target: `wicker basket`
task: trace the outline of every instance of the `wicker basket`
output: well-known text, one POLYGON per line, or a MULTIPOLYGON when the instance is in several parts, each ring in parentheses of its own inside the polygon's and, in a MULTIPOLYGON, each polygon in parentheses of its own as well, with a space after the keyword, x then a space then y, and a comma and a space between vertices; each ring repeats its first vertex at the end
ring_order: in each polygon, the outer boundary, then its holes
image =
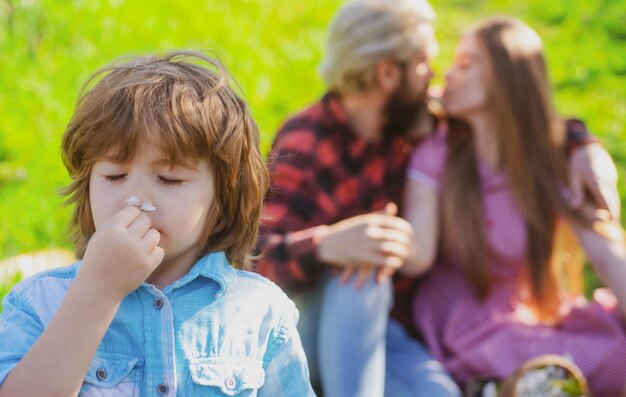
POLYGON ((586 379, 579 368, 570 360, 562 356, 556 355, 542 355, 527 361, 516 371, 511 375, 505 379, 498 394, 498 397, 519 397, 516 390, 518 381, 531 371, 545 368, 551 366, 561 368, 565 371, 566 378, 572 379, 578 382, 582 394, 574 396, 577 397, 590 397, 586 379))

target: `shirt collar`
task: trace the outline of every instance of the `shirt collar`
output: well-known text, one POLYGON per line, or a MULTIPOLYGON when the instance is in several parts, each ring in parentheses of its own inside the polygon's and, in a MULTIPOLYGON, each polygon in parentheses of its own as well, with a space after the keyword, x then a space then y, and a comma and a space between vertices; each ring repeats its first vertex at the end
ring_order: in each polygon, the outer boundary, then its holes
POLYGON ((344 128, 352 130, 348 120, 347 115, 341 103, 340 96, 337 92, 331 91, 325 93, 321 101, 326 109, 332 120, 333 119, 344 128))
POLYGON ((334 120, 336 129, 344 132, 341 137, 343 139, 342 146, 348 149, 353 158, 359 158, 365 155, 364 152, 371 151, 389 153, 395 153, 396 150, 410 150, 412 146, 406 137, 395 137, 391 142, 381 141, 376 142, 365 139, 356 132, 351 124, 341 101, 341 95, 335 91, 329 91, 324 94, 321 100, 328 119, 334 120))
MULTIPOLYGON (((213 280, 219 284, 220 288, 217 294, 218 297, 227 292, 231 285, 233 279, 236 275, 237 270, 229 263, 223 252, 214 252, 201 257, 192 267, 188 273, 178 280, 166 287, 162 292, 166 294, 175 289, 181 287, 194 280, 199 276, 202 276, 213 280)), ((82 266, 82 259, 75 264, 77 274, 82 266)), ((150 284, 143 282, 140 286, 151 290, 155 287, 149 288, 150 284)))
POLYGON ((219 284, 220 288, 217 294, 220 296, 229 289, 236 274, 236 270, 228 261, 223 251, 210 253, 199 259, 185 276, 168 286, 165 290, 170 290, 178 288, 192 281, 201 276, 214 280, 219 284))

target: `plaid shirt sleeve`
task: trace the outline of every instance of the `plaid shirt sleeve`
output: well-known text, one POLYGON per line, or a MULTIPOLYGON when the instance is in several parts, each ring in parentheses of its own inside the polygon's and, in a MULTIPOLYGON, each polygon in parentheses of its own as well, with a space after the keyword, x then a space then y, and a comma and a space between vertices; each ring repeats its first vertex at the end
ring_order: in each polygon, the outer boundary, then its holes
POLYGON ((271 183, 264 207, 258 247, 262 255, 256 265, 255 270, 275 282, 288 293, 292 293, 304 290, 315 284, 323 273, 321 267, 325 266, 317 260, 315 234, 319 226, 331 223, 332 215, 336 213, 337 209, 334 199, 322 189, 316 176, 316 165, 319 161, 317 150, 318 142, 318 135, 315 128, 320 128, 318 123, 308 115, 300 115, 286 123, 276 136, 270 157, 271 183))

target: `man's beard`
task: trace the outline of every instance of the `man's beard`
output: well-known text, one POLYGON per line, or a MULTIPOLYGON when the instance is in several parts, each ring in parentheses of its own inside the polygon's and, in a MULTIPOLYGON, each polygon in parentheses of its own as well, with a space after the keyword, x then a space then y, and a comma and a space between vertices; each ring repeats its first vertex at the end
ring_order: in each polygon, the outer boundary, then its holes
POLYGON ((413 132, 420 118, 418 117, 428 115, 426 95, 417 95, 413 98, 404 80, 397 89, 392 93, 383 109, 383 123, 381 133, 383 142, 389 143, 398 137, 407 137, 413 132))

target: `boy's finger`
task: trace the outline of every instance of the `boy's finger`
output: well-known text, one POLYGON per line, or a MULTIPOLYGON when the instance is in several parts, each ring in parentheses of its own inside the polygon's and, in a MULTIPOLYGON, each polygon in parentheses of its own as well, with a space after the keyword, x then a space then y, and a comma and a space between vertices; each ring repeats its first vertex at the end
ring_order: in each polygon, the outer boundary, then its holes
POLYGON ((111 219, 112 223, 120 225, 125 228, 126 228, 142 213, 140 209, 133 206, 129 206, 124 208, 116 214, 111 219))
POLYGON ((163 260, 164 256, 164 250, 160 247, 156 246, 149 254, 149 258, 155 269, 163 260))
POLYGON ((150 228, 151 224, 150 218, 144 213, 140 211, 140 213, 130 224, 127 228, 129 232, 141 238, 143 237, 150 228))
POLYGON ((150 228, 145 234, 142 238, 142 241, 149 251, 152 251, 158 244, 160 240, 160 234, 156 229, 150 228))

